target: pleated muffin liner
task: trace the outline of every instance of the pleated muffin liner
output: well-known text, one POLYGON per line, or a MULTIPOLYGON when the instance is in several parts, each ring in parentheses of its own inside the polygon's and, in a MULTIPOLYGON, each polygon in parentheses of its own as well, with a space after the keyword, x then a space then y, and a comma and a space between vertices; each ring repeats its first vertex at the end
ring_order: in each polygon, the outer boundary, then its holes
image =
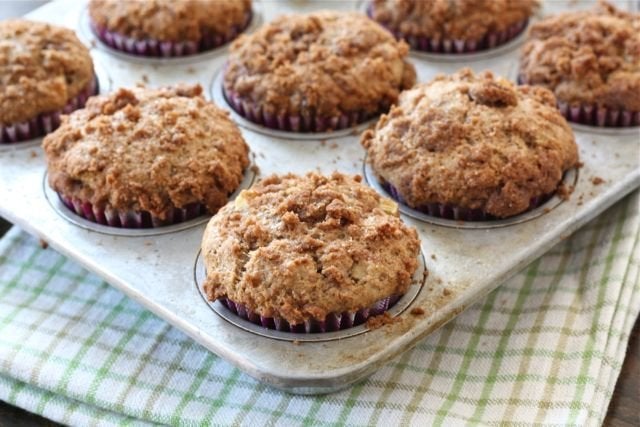
MULTIPOLYGON (((501 46, 514 39, 524 31, 528 24, 529 20, 528 18, 512 25, 502 31, 495 31, 489 32, 481 38, 476 40, 454 39, 444 39, 432 38, 424 36, 416 36, 408 35, 396 29, 376 21, 394 35, 397 40, 405 40, 413 50, 432 53, 455 54, 465 54, 488 50, 501 46)), ((373 20, 372 9, 372 5, 367 6, 367 15, 373 20)))
MULTIPOLYGON (((602 127, 629 127, 640 126, 640 111, 630 111, 623 109, 613 109, 595 104, 580 104, 576 105, 557 100, 557 107, 561 114, 570 122, 591 126, 602 127)), ((523 76, 519 75, 517 80, 519 84, 528 84, 523 76)))
POLYGON ((350 328, 365 323, 369 318, 380 315, 395 305, 401 297, 401 295, 392 295, 378 301, 369 307, 358 310, 354 312, 331 313, 321 320, 313 319, 297 324, 291 324, 282 318, 278 317, 269 317, 261 316, 248 308, 243 304, 224 298, 219 300, 223 305, 233 313, 250 322, 268 329, 276 330, 284 332, 301 333, 318 333, 333 332, 350 328))
POLYGON ((162 227, 180 223, 194 219, 206 213, 206 209, 204 205, 199 203, 192 203, 183 208, 171 208, 166 213, 165 219, 155 216, 148 211, 118 210, 107 208, 100 208, 88 202, 68 197, 58 193, 60 200, 66 207, 79 216, 89 221, 99 224, 112 227, 137 229, 154 228, 162 227))
POLYGON ((307 132, 324 132, 340 130, 350 128, 367 121, 388 110, 391 105, 389 102, 381 102, 378 110, 372 113, 363 111, 347 113, 342 113, 338 115, 329 117, 312 114, 290 114, 285 112, 279 113, 273 113, 268 111, 258 104, 254 102, 244 99, 238 93, 228 91, 223 85, 222 90, 224 98, 232 109, 241 116, 252 122, 275 130, 304 133, 307 132))
POLYGON ((204 34, 198 42, 194 41, 162 41, 150 38, 141 40, 130 37, 97 25, 90 19, 90 26, 94 34, 104 43, 111 48, 123 52, 134 55, 146 57, 160 57, 167 58, 188 56, 212 50, 228 43, 234 39, 241 33, 246 30, 252 19, 252 13, 250 12, 245 15, 245 19, 242 24, 232 26, 230 30, 225 34, 209 32, 204 34))
POLYGON ((60 124, 60 118, 62 114, 68 114, 76 110, 84 107, 89 97, 96 95, 99 91, 98 79, 94 77, 87 87, 74 97, 61 109, 53 112, 43 113, 29 120, 11 125, 0 125, 0 144, 5 144, 16 143, 33 139, 50 133, 58 128, 60 124))
MULTIPOLYGON (((435 217, 446 219, 461 221, 487 221, 504 219, 487 213, 481 209, 471 209, 448 204, 432 203, 423 206, 412 208, 425 214, 435 217)), ((555 192, 548 194, 534 197, 530 199, 529 207, 518 215, 532 210, 542 205, 552 198, 555 192)), ((396 187, 388 183, 382 185, 390 195, 398 202, 407 206, 405 199, 401 196, 396 187)))

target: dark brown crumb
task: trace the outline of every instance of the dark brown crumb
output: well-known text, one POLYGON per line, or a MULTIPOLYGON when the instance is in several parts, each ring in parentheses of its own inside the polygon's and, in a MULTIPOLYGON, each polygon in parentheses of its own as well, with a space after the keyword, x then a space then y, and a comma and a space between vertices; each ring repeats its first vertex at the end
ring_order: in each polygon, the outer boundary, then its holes
POLYGON ((592 184, 596 186, 601 184, 605 182, 606 181, 602 178, 597 176, 591 179, 592 184))
POLYGON ((451 292, 449 289, 445 288, 443 290, 443 294, 444 296, 448 296, 452 293, 451 292))
POLYGON ((431 254, 431 258, 432 260, 436 260, 436 255, 435 254, 431 254))
POLYGON ((389 324, 392 324, 400 321, 401 319, 397 317, 392 317, 387 311, 381 315, 375 316, 369 318, 366 323, 368 328, 373 330, 389 324))
POLYGON ((411 309, 410 314, 416 316, 420 316, 425 314, 425 310, 419 307, 414 307, 416 308, 411 309))
POLYGON ((584 162, 579 161, 576 165, 577 168, 581 168, 584 167, 584 162))
POLYGON ((250 167, 250 168, 253 173, 257 175, 258 174, 260 173, 260 170, 258 166, 254 164, 250 167))
POLYGON ((42 239, 40 239, 39 242, 40 247, 44 250, 46 250, 49 246, 48 242, 42 239))
POLYGON ((574 190, 574 186, 566 186, 566 185, 562 183, 558 186, 557 193, 557 194, 560 198, 567 201, 574 190))

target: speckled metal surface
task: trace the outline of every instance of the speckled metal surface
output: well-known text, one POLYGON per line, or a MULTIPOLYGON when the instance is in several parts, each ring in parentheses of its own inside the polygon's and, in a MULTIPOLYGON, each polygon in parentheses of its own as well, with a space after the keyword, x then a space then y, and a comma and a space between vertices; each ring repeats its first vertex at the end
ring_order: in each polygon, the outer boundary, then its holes
MULTIPOLYGON (((410 306, 397 316, 398 321, 358 335, 330 341, 295 343, 261 336, 240 328, 217 315, 202 298, 194 284, 194 266, 205 224, 165 234, 149 236, 113 236, 81 227, 62 217, 48 202, 42 185, 45 163, 42 150, 34 145, 15 146, 0 152, 0 215, 47 241, 55 249, 72 258, 192 337, 204 346, 261 381, 294 393, 326 393, 345 387, 365 377, 439 327, 612 204, 640 185, 640 129, 597 130, 582 126, 574 126, 583 165, 572 196, 544 214, 525 222, 492 229, 462 229, 427 223, 403 215, 404 221, 418 228, 429 274, 420 292, 410 306), (597 185, 593 181, 597 176, 605 181, 597 185)), ((248 126, 241 129, 253 152, 260 177, 275 172, 304 172, 310 170, 362 173, 364 154, 356 131, 341 135, 328 135, 329 139, 284 139, 248 126)), ((134 61, 97 47, 91 53, 108 72, 114 88, 143 82, 155 86, 181 81, 201 83, 208 94, 215 74, 225 62, 225 51, 199 58, 171 59, 152 64, 134 61)), ((475 54, 467 59, 443 60, 412 55, 421 82, 440 72, 451 72, 468 65, 477 71, 486 69, 515 78, 518 42, 496 54, 475 54)), ((73 0, 52 3, 34 12, 31 17, 78 28, 83 22, 84 5, 73 0)), ((326 8, 359 9, 356 2, 262 1, 258 6, 264 22, 284 12, 326 8)), ((551 8, 584 7, 581 2, 551 2, 551 8)))

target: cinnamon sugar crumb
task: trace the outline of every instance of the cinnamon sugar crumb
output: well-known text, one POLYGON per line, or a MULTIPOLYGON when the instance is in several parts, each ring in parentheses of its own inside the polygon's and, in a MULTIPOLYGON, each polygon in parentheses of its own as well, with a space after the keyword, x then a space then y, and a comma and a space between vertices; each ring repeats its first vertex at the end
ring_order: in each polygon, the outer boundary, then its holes
POLYGON ((592 184, 596 186, 601 184, 605 182, 606 181, 602 178, 597 176, 591 179, 592 184))
POLYGON ((366 323, 368 328, 373 330, 387 325, 396 323, 402 320, 397 317, 393 317, 387 312, 380 315, 374 316, 369 318, 366 323))
POLYGON ((410 314, 416 316, 420 316, 425 314, 425 310, 419 307, 414 307, 416 308, 411 309, 410 314))

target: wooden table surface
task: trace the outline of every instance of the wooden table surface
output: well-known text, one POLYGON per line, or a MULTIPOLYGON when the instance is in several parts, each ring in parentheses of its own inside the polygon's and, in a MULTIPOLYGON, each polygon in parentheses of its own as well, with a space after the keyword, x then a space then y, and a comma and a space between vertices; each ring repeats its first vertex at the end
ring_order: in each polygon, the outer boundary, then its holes
MULTIPOLYGON (((635 322, 629 343, 627 355, 610 404, 604 425, 615 427, 640 427, 640 317, 635 322)), ((54 426, 58 424, 0 401, 0 427, 9 426, 22 426, 26 427, 37 426, 54 426)), ((0 218, 0 237, 10 228, 10 224, 0 218)))

